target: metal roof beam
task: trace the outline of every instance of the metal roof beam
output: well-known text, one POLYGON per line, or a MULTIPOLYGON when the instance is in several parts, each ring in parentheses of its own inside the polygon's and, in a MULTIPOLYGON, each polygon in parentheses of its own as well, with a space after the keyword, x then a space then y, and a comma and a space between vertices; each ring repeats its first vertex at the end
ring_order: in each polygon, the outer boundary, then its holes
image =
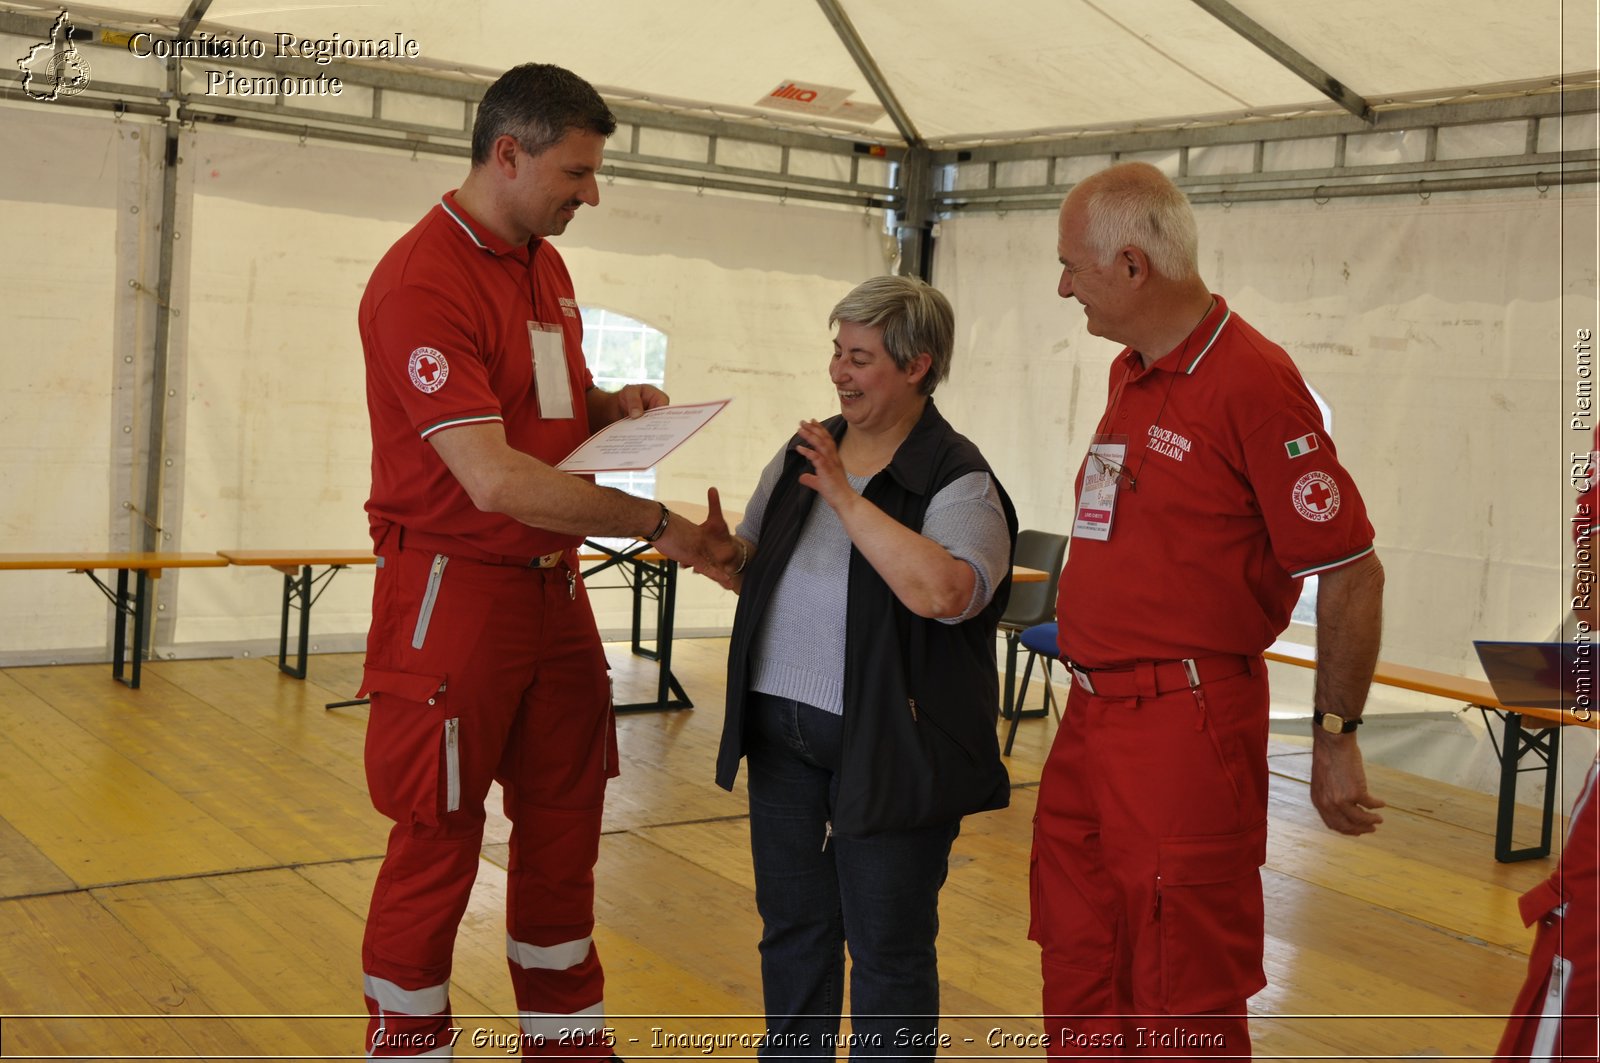
POLYGON ((1556 117, 1600 111, 1600 89, 1570 88, 1561 91, 1488 99, 1383 108, 1369 124, 1343 114, 1121 132, 1099 132, 1037 139, 1018 143, 943 149, 933 152, 933 165, 1169 150, 1185 147, 1277 141, 1494 122, 1556 117))
POLYGON ((1197 5, 1349 112, 1364 121, 1370 121, 1372 112, 1369 102, 1225 0, 1192 0, 1197 5))
MULTIPOLYGON (((1552 168, 1548 170, 1510 174, 1488 174, 1453 178, 1395 181, 1306 184, 1293 186, 1185 191, 1191 203, 1228 205, 1250 202, 1309 200, 1320 204, 1331 199, 1388 196, 1415 196, 1424 201, 1436 193, 1528 188, 1545 195, 1552 187, 1600 183, 1600 167, 1589 165, 1582 168, 1552 168)), ((1060 191, 1041 195, 1024 195, 1010 200, 939 204, 943 209, 957 216, 1020 211, 1057 211, 1061 203, 1060 191)))
POLYGON ((203 19, 213 0, 192 0, 181 19, 177 35, 178 39, 185 40, 191 39, 196 28, 203 19))
POLYGON ((924 143, 910 117, 901 104, 872 56, 837 0, 818 0, 819 5, 906 143, 914 148, 924 143))

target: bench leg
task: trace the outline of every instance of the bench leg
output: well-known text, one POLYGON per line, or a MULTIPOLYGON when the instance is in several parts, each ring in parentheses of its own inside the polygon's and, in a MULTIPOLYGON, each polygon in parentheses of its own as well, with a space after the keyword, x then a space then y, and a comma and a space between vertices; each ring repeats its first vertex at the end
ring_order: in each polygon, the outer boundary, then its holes
POLYGON ((1495 857, 1498 862, 1515 862, 1546 857, 1550 854, 1553 835, 1554 806, 1559 756, 1559 725, 1531 732, 1522 725, 1522 714, 1506 710, 1502 715, 1504 727, 1500 748, 1500 782, 1495 839, 1495 857), (1544 759, 1545 793, 1542 811, 1541 840, 1538 845, 1517 849, 1513 848, 1517 776, 1527 770, 1520 767, 1521 760, 1530 752, 1544 759))
POLYGON ((652 701, 614 704, 612 709, 617 713, 687 709, 693 707, 693 703, 671 670, 675 617, 677 562, 668 559, 658 563, 634 560, 633 601, 633 654, 657 662, 656 698, 652 701), (642 597, 647 585, 656 593, 656 636, 654 651, 644 649, 641 644, 642 597))
MULTIPOLYGON (((133 689, 138 689, 140 685, 142 661, 145 653, 149 585, 147 570, 141 569, 135 574, 135 590, 132 605, 134 621, 132 673, 128 686, 133 689)), ((119 594, 125 589, 126 570, 119 572, 119 594)))
POLYGON ((285 573, 284 580, 278 663, 279 670, 293 678, 304 680, 307 673, 307 650, 309 638, 309 616, 312 600, 312 568, 308 564, 301 568, 298 578, 285 573), (299 607, 299 637, 296 666, 288 665, 288 635, 290 610, 294 607, 299 607))
POLYGON ((295 578, 285 572, 283 579, 281 602, 280 633, 278 660, 278 667, 280 671, 293 674, 286 666, 288 647, 288 638, 289 620, 295 586, 295 578))
POLYGON ((1548 855, 1552 848, 1555 801, 1557 795, 1560 743, 1562 727, 1555 726, 1545 729, 1546 745, 1545 783, 1541 835, 1540 855, 1548 855))
MULTIPOLYGON (((127 594, 128 570, 119 568, 116 594, 112 600, 116 615, 113 639, 113 679, 126 683, 125 676, 127 608, 128 598, 127 594)), ((90 578, 98 583, 91 571, 90 578)))
POLYGON ((312 606, 340 571, 348 566, 332 563, 320 577, 313 578, 313 568, 310 564, 301 566, 298 577, 285 572, 283 586, 278 665, 280 671, 294 678, 302 680, 306 678, 309 641, 309 617, 312 606), (288 637, 290 612, 297 607, 299 611, 297 661, 295 665, 288 664, 288 637))

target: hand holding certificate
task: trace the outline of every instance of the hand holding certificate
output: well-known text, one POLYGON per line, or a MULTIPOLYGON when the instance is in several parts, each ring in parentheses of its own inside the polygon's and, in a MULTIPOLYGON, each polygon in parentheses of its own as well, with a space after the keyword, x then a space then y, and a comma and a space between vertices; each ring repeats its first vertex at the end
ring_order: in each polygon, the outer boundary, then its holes
POLYGON ((591 473, 621 471, 642 471, 653 467, 706 424, 731 401, 725 399, 705 403, 661 406, 646 410, 640 417, 619 419, 593 435, 557 465, 560 470, 572 473, 591 473))

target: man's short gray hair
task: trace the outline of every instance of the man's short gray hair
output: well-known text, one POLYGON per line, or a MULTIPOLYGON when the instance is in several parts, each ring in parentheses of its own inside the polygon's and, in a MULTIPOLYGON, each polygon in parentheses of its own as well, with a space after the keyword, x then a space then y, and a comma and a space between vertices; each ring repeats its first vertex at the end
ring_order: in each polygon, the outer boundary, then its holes
POLYGON ((947 299, 939 290, 916 278, 887 274, 864 281, 838 302, 830 314, 829 326, 844 322, 880 329, 885 349, 900 369, 907 369, 920 353, 928 353, 932 363, 918 386, 921 394, 930 396, 948 374, 952 358, 954 335, 953 311, 947 299))
POLYGON ((1132 245, 1144 251, 1154 269, 1171 280, 1186 280, 1198 275, 1198 233, 1192 208, 1184 192, 1155 167, 1145 163, 1123 163, 1091 176, 1087 192, 1085 237, 1091 250, 1099 256, 1100 264, 1105 266, 1123 248, 1132 245))

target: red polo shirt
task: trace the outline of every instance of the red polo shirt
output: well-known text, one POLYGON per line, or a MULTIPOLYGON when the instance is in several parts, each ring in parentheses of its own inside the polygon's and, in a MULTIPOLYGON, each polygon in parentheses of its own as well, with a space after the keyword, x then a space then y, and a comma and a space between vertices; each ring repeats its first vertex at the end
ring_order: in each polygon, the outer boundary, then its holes
MULTIPOLYGON (((1339 462, 1314 401, 1288 355, 1237 316, 1219 296, 1213 308, 1182 345, 1146 369, 1137 353, 1128 348, 1111 364, 1108 405, 1095 438, 1126 442, 1125 468, 1136 485, 1120 484, 1108 540, 1074 537, 1059 585, 1058 616, 1062 653, 1088 668, 1225 653, 1252 655, 1263 651, 1287 625, 1304 577, 1348 563, 1372 551, 1374 533, 1353 480, 1339 462)), ((1076 492, 1081 493, 1084 469, 1080 465, 1076 492)))
POLYGON ((564 458, 589 435, 584 394, 594 383, 583 358, 581 321, 570 278, 556 249, 537 237, 524 246, 510 246, 469 216, 450 193, 388 251, 374 271, 360 305, 359 321, 367 368, 367 394, 373 441, 372 494, 366 505, 375 541, 388 523, 433 536, 448 536, 488 553, 531 557, 575 545, 581 537, 533 529, 506 516, 478 510, 427 439, 434 433, 467 424, 502 423, 510 446, 552 464, 564 458), (560 333, 573 416, 563 419, 542 418, 534 379, 534 329, 560 333))

